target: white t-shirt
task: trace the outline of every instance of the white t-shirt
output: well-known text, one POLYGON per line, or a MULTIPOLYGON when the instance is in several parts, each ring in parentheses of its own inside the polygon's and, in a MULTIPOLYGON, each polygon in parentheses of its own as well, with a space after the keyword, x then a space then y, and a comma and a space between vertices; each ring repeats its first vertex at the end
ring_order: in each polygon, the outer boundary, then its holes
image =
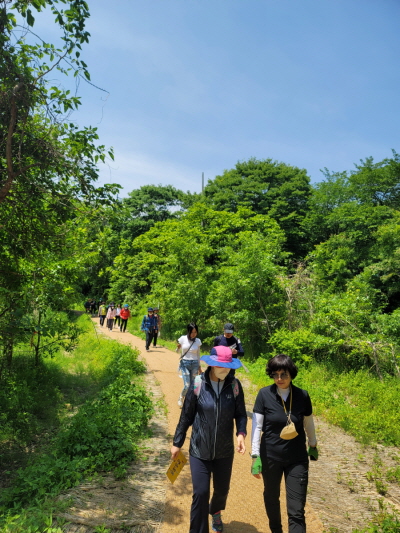
POLYGON ((179 337, 178 342, 181 346, 181 354, 185 354, 183 359, 188 360, 195 360, 199 359, 200 355, 200 347, 202 343, 200 339, 196 337, 192 345, 193 338, 190 341, 186 335, 179 337))

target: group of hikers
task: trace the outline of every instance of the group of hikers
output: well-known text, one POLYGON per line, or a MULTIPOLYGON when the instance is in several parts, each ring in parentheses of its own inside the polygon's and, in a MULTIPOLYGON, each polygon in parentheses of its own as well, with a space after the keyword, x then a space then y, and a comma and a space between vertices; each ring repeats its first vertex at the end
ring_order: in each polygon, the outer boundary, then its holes
MULTIPOLYGON (((235 447, 233 429, 236 424, 236 451, 242 455, 246 452, 247 416, 242 385, 235 375, 235 370, 243 366, 240 359, 245 355, 241 340, 234 334, 234 326, 231 322, 224 325, 223 334, 216 336, 209 355, 200 356, 201 341, 198 337, 198 326, 194 323, 189 323, 185 334, 177 340, 177 350, 180 354, 179 371, 183 381, 183 387, 178 400, 178 405, 182 410, 176 429, 171 450, 172 460, 176 459, 185 441, 188 428, 192 426, 189 451, 189 457, 193 489, 189 533, 209 533, 209 514, 213 531, 219 533, 223 531, 221 512, 225 509, 230 485, 235 447), (210 500, 210 488, 211 476, 213 480, 213 492, 210 500), (203 372, 200 361, 207 363, 207 369, 203 372)), ((292 382, 298 372, 297 366, 288 355, 280 354, 270 359, 266 366, 266 374, 274 383, 259 390, 253 409, 251 437, 252 476, 263 479, 264 490, 263 497, 271 533, 283 533, 280 506, 280 486, 283 475, 285 480, 289 533, 306 533, 305 508, 308 482, 309 460, 318 460, 318 451, 310 397, 307 391, 295 386, 292 382)), ((100 299, 98 309, 101 327, 107 319, 107 327, 112 331, 115 325, 125 332, 130 313, 128 304, 121 305, 111 302, 107 305, 100 299)), ((150 351, 150 346, 157 347, 157 341, 161 327, 161 320, 158 307, 149 307, 142 320, 141 328, 146 334, 146 351, 150 351)))
POLYGON ((128 320, 131 316, 130 310, 128 304, 116 304, 112 301, 107 305, 101 297, 97 303, 95 299, 88 299, 84 305, 86 313, 96 314, 99 318, 99 323, 102 328, 106 322, 106 327, 111 331, 113 331, 114 327, 119 327, 121 332, 125 332, 126 330, 128 320))
MULTIPOLYGON (((240 359, 244 354, 243 346, 234 333, 234 326, 230 323, 225 324, 223 334, 216 337, 209 355, 200 356, 201 341, 198 337, 198 326, 194 323, 187 325, 187 333, 178 339, 177 349, 181 352, 179 367, 183 380, 183 388, 177 403, 182 409, 171 449, 171 459, 176 460, 185 441, 188 428, 192 426, 189 451, 189 457, 193 489, 189 533, 209 533, 209 514, 213 532, 223 532, 221 513, 225 508, 229 490, 235 446, 233 433, 235 420, 236 428, 236 451, 242 455, 246 452, 247 418, 243 389, 240 382, 235 376, 235 370, 243 366, 240 359), (213 480, 213 493, 210 501, 210 485, 211 475, 213 480), (203 372, 199 361, 204 361, 208 368, 203 372)), ((309 460, 318 460, 317 442, 309 393, 291 383, 299 371, 290 356, 280 354, 270 359, 266 366, 266 375, 273 380, 273 384, 262 388, 258 393, 253 409, 250 454, 252 458, 251 474, 256 478, 262 478, 264 487, 264 502, 271 533, 283 533, 280 506, 280 486, 283 475, 285 479, 289 533, 306 533, 305 508, 308 480, 309 460)))
POLYGON ((99 318, 100 326, 104 326, 103 325, 106 320, 106 327, 112 332, 115 326, 119 327, 121 333, 126 331, 126 329, 128 320, 131 315, 128 304, 125 304, 121 307, 122 306, 111 301, 107 307, 104 303, 100 303, 98 313, 99 318))
MULTIPOLYGON (((102 328, 105 322, 107 327, 111 332, 115 327, 119 327, 121 332, 126 332, 128 319, 132 316, 128 304, 117 304, 113 302, 106 304, 104 300, 100 297, 98 304, 95 299, 88 299, 84 304, 86 313, 97 314, 99 318, 99 323, 102 328)), ((159 314, 159 307, 149 307, 146 314, 143 318, 140 330, 146 332, 146 351, 149 351, 151 343, 153 342, 153 347, 157 347, 157 341, 161 327, 161 318, 159 314)))

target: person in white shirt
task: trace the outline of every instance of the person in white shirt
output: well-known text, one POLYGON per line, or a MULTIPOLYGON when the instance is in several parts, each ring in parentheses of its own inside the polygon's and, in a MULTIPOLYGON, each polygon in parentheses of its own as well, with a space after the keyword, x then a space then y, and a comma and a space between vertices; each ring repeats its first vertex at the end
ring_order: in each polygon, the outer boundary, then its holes
POLYGON ((187 327, 187 334, 180 337, 177 342, 177 349, 180 350, 181 354, 179 365, 179 369, 182 375, 183 381, 183 388, 178 401, 179 408, 183 406, 183 402, 190 384, 197 374, 201 374, 202 373, 200 365, 200 346, 202 345, 201 340, 197 338, 198 332, 198 326, 194 323, 190 323, 187 327))

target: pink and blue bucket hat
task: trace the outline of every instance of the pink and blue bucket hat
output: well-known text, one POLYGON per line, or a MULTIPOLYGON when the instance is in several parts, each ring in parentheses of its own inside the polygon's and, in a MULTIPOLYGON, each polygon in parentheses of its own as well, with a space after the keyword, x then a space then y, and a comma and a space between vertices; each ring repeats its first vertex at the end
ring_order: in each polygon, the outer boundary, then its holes
POLYGON ((206 355, 199 358, 210 366, 215 366, 236 369, 241 368, 242 364, 240 360, 232 357, 232 353, 230 348, 225 346, 216 346, 211 349, 210 355, 206 355))

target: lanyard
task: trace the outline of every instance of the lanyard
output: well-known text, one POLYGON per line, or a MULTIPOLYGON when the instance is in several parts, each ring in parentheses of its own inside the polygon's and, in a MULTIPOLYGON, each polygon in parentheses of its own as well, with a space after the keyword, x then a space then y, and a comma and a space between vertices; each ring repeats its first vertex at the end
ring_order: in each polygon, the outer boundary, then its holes
POLYGON ((291 414, 292 406, 292 389, 290 384, 290 406, 289 415, 287 412, 285 405, 285 403, 282 397, 280 391, 279 393, 279 389, 277 386, 278 393, 281 399, 284 410, 286 415, 288 416, 291 414))

